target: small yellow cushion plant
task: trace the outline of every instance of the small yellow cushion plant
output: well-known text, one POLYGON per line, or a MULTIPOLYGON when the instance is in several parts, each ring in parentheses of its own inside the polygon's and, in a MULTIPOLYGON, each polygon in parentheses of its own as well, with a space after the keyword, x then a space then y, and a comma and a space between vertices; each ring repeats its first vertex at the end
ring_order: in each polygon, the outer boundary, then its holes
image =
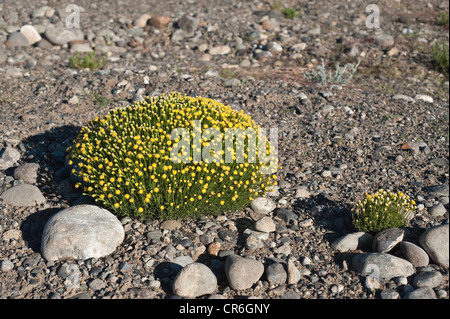
POLYGON ((85 125, 69 150, 70 164, 74 166, 72 173, 82 181, 75 186, 82 187, 85 193, 91 196, 103 206, 119 215, 124 215, 144 219, 150 218, 165 219, 195 218, 204 215, 215 215, 239 209, 247 205, 255 198, 264 194, 269 186, 277 184, 275 172, 272 168, 278 165, 276 157, 261 161, 259 149, 255 151, 253 146, 256 142, 261 143, 264 156, 274 152, 272 145, 261 135, 256 134, 254 139, 242 135, 259 129, 250 116, 210 99, 183 95, 178 93, 148 98, 127 107, 113 110, 102 119, 97 118, 85 125), (227 130, 232 129, 235 135, 228 135, 227 130), (270 173, 263 170, 270 167, 270 173), (244 150, 243 154, 238 152, 244 150))
POLYGON ((374 234, 386 229, 396 227, 404 227, 412 217, 416 208, 415 203, 409 196, 400 191, 396 193, 380 189, 374 195, 366 194, 364 201, 359 201, 353 211, 353 224, 358 230, 374 234))

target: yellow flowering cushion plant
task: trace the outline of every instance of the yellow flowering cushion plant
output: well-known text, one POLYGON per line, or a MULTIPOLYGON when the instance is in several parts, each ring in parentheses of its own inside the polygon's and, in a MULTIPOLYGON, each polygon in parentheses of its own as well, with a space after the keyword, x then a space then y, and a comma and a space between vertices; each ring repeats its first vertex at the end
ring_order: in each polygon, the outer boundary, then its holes
POLYGON ((400 191, 396 193, 380 189, 374 195, 366 194, 364 201, 359 201, 353 211, 353 224, 358 230, 374 234, 386 229, 396 227, 404 227, 412 217, 416 208, 415 203, 409 196, 400 191))
POLYGON ((173 93, 156 97, 148 98, 127 107, 113 110, 102 119, 96 118, 84 127, 68 151, 73 174, 82 180, 76 185, 102 205, 117 214, 140 218, 173 219, 194 218, 204 215, 215 215, 241 208, 249 204, 252 199, 265 193, 270 185, 276 185, 277 158, 272 157, 268 160, 260 155, 274 154, 274 148, 263 135, 249 134, 259 129, 250 116, 210 99, 173 93), (254 146, 258 143, 263 146, 256 150, 254 146), (230 128, 235 135, 229 135, 230 128))

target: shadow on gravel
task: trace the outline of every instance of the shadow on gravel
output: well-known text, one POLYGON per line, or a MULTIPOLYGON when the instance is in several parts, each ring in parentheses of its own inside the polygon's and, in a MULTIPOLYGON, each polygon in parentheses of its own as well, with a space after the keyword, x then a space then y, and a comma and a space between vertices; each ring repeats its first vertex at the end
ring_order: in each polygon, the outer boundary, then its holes
POLYGON ((29 216, 24 220, 20 226, 22 233, 23 238, 27 246, 37 253, 40 253, 40 249, 43 230, 48 219, 60 210, 59 208, 51 208, 44 210, 40 211, 29 216))

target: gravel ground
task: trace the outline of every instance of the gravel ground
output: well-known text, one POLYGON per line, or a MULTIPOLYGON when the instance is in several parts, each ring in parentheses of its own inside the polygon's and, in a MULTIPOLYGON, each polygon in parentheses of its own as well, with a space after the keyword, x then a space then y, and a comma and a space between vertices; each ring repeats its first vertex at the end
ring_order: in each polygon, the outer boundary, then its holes
MULTIPOLYGON (((355 230, 351 223, 350 208, 367 193, 380 188, 403 192, 415 199, 420 208, 405 230, 407 240, 416 244, 425 230, 448 222, 449 135, 448 108, 449 81, 433 67, 430 56, 431 48, 436 41, 449 41, 448 25, 438 24, 440 12, 448 12, 448 1, 378 1, 381 12, 381 31, 366 28, 366 2, 290 1, 259 1, 110 1, 76 1, 81 8, 80 30, 83 39, 60 45, 49 43, 46 30, 52 25, 62 27, 67 13, 59 1, 17 1, 0 1, 0 132, 2 148, 10 145, 20 152, 20 161, 0 172, 0 192, 22 183, 14 177, 14 167, 28 163, 39 163, 36 185, 45 197, 47 203, 30 207, 17 207, 0 202, 0 260, 11 262, 11 269, 0 272, 0 298, 38 299, 99 298, 127 299, 138 298, 166 299, 174 297, 171 286, 178 270, 170 265, 186 262, 186 257, 207 265, 216 274, 218 285, 212 297, 237 298, 374 299, 385 298, 391 290, 402 297, 414 288, 412 275, 406 280, 381 280, 379 289, 368 289, 365 278, 350 268, 352 257, 363 251, 340 253, 330 246, 333 241, 355 230), (264 128, 278 128, 280 169, 278 173, 279 189, 271 198, 278 208, 285 208, 296 214, 296 219, 286 223, 272 212, 267 215, 276 223, 276 230, 267 234, 260 248, 248 249, 245 233, 262 215, 249 208, 223 216, 181 221, 169 225, 154 221, 120 220, 125 230, 125 240, 110 256, 85 260, 47 262, 40 254, 41 235, 46 222, 55 212, 87 200, 74 190, 64 160, 65 150, 86 122, 115 108, 125 106, 145 95, 153 96, 169 92, 208 97, 246 112, 264 128), (224 273, 225 257, 231 252, 258 260, 265 264, 286 263, 289 256, 302 275, 296 284, 275 284, 264 276, 249 289, 237 290, 230 288, 224 273), (361 63, 349 85, 310 83, 302 72, 320 65, 322 58, 331 70, 335 62, 356 64, 359 57, 361 63), (68 59, 76 54, 77 44, 109 54, 105 68, 99 71, 71 69, 68 59), (43 38, 32 46, 16 47, 11 35, 25 25, 33 25, 43 38), (171 18, 166 26, 156 26, 149 23, 140 28, 137 21, 144 13, 171 18), (74 264, 79 272, 79 287, 69 288, 63 268, 74 264), (281 14, 282 7, 303 9, 300 17, 290 19, 281 14), (212 241, 219 242, 220 251, 217 256, 207 252, 212 241), (432 193, 430 186, 447 185, 446 193, 432 193), (440 202, 445 208, 441 214, 432 214, 430 210, 440 202), (185 24, 180 21, 185 14, 193 17, 185 24)), ((444 278, 433 289, 438 298, 448 298, 449 280, 448 269, 432 263, 424 270, 440 272, 444 278)))

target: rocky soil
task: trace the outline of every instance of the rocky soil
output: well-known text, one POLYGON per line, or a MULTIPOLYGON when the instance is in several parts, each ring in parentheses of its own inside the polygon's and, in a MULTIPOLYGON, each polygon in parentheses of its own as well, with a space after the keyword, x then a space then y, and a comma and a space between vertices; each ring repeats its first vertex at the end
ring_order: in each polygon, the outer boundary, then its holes
POLYGON ((431 60, 431 46, 437 41, 449 41, 448 25, 438 23, 441 12, 449 12, 448 1, 377 1, 381 11, 380 31, 366 28, 365 1, 201 1, 120 1, 76 1, 80 9, 80 28, 65 29, 67 4, 56 1, 13 1, 0 1, 0 197, 0 298, 39 299, 87 298, 91 299, 170 298, 187 297, 210 298, 394 299, 415 298, 448 299, 449 121, 448 79, 436 70, 431 60), (86 259, 45 259, 41 247, 45 224, 53 215, 71 206, 93 203, 74 189, 64 153, 82 126, 92 119, 144 98, 174 91, 212 98, 249 114, 261 127, 278 129, 280 169, 278 188, 268 196, 269 208, 256 205, 222 216, 180 221, 142 221, 122 218, 124 239, 110 254, 86 259), (368 193, 381 189, 405 192, 418 203, 418 211, 405 229, 391 231, 381 239, 356 233, 351 222, 351 208, 368 193), (360 64, 349 85, 312 83, 305 78, 304 72, 321 64, 321 58, 331 70, 336 62, 360 64), (92 50, 109 56, 105 68, 97 70, 69 68, 69 57, 92 50), (303 9, 293 20, 282 15, 283 8, 303 9), (378 266, 379 276, 371 277, 370 264, 378 266))

